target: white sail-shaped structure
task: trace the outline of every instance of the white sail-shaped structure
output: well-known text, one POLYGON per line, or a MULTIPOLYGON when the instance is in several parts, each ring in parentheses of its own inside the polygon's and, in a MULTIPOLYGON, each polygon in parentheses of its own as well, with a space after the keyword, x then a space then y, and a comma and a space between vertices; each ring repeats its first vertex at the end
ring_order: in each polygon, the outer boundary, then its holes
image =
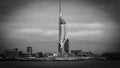
POLYGON ((66 32, 66 25, 67 25, 65 21, 62 17, 61 10, 61 1, 59 0, 59 41, 58 45, 59 43, 58 48, 58 52, 61 54, 65 53, 69 53, 69 41, 66 35, 67 35, 66 32))

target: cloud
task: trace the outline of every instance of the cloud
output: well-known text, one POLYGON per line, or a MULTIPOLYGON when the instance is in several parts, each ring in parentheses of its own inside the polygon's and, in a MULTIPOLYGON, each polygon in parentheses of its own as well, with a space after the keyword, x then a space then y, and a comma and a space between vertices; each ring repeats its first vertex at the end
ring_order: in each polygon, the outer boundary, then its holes
POLYGON ((70 23, 66 25, 68 26, 66 27, 72 28, 73 27, 77 27, 77 28, 81 25, 78 23, 70 23))
POLYGON ((48 30, 48 32, 47 30, 45 34, 47 35, 51 35, 58 34, 58 31, 56 30, 48 30))
POLYGON ((30 29, 27 28, 19 30, 20 32, 27 33, 42 33, 44 31, 41 29, 30 29))
MULTIPOLYGON (((74 36, 72 37, 77 36, 90 36, 96 34, 98 34, 102 32, 103 31, 98 28, 102 28, 105 26, 101 23, 69 23, 71 24, 67 24, 67 27, 71 29, 77 28, 78 30, 74 30, 74 31, 69 30, 68 33, 69 36, 74 36), (79 30, 80 29, 82 28, 82 30, 79 30)), ((48 36, 53 36, 58 34, 58 30, 52 29, 38 28, 23 28, 21 29, 17 29, 18 32, 26 34, 36 34, 48 36)))
MULTIPOLYGON (((57 35, 58 34, 58 30, 52 30, 38 29, 22 29, 17 31, 25 34, 37 34, 35 33, 42 35, 44 35, 47 36, 45 35, 50 36, 48 35, 52 36, 57 35)), ((92 35, 101 33, 103 31, 97 30, 86 30, 80 31, 81 30, 77 31, 72 31, 68 32, 68 35, 71 36, 91 36, 92 35)))
POLYGON ((68 35, 73 37, 74 36, 78 36, 76 37, 81 36, 89 36, 97 34, 99 34, 103 31, 98 30, 94 30, 92 31, 79 31, 73 32, 69 32, 68 35))
POLYGON ((49 30, 43 29, 39 29, 35 28, 37 29, 33 28, 26 28, 24 29, 20 29, 15 31, 26 34, 37 34, 35 33, 42 35, 53 35, 58 33, 58 31, 56 30, 49 30))
POLYGON ((70 25, 69 23, 67 27, 71 28, 75 27, 73 28, 78 28, 82 27, 87 28, 99 28, 104 27, 104 25, 100 23, 70 23, 70 25))

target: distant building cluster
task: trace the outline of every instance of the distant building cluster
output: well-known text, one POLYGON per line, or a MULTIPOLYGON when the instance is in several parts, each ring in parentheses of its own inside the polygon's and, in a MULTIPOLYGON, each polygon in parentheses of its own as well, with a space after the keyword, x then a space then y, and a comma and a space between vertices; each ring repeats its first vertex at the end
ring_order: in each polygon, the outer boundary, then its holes
POLYGON ((75 56, 86 56, 84 57, 88 56, 93 57, 96 55, 91 52, 85 52, 81 50, 71 50, 71 53, 75 56))
MULTIPOLYGON (((20 50, 18 48, 10 49, 4 49, 3 53, 0 53, 0 60, 81 60, 92 59, 96 60, 94 59, 100 59, 104 60, 109 59, 116 59, 114 58, 118 59, 119 58, 120 60, 119 56, 120 58, 120 54, 114 54, 108 53, 104 53, 101 55, 100 56, 96 55, 89 51, 90 52, 85 52, 81 50, 72 50, 66 54, 62 55, 58 54, 60 53, 54 53, 56 52, 52 53, 42 52, 33 53, 33 48, 31 47, 26 47, 26 52, 24 53, 20 50)), ((68 51, 68 49, 64 49, 67 51, 68 51)))
POLYGON ((21 59, 26 58, 37 57, 35 58, 43 57, 43 53, 42 52, 38 52, 33 54, 32 51, 32 47, 27 47, 26 49, 26 53, 24 53, 20 50, 18 48, 10 49, 4 49, 4 51, 0 54, 0 58, 3 59, 21 59))

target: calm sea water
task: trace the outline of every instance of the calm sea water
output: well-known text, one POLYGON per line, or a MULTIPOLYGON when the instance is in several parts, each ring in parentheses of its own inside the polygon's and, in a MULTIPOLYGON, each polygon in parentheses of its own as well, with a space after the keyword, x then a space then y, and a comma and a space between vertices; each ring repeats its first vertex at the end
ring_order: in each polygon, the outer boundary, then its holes
POLYGON ((120 68, 120 61, 0 61, 0 68, 120 68))

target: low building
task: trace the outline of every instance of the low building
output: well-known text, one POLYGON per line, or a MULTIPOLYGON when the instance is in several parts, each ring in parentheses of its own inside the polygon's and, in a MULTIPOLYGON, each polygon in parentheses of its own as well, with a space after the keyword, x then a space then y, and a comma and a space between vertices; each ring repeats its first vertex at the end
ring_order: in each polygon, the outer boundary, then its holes
POLYGON ((81 50, 71 50, 71 54, 72 52, 73 56, 77 56, 86 57, 95 57, 96 55, 89 51, 87 52, 85 52, 81 50))
POLYGON ((73 56, 81 56, 82 54, 82 50, 71 50, 71 54, 73 54, 73 56))
POLYGON ((35 54, 37 58, 43 57, 43 53, 41 52, 39 52, 35 54))
POLYGON ((19 52, 17 48, 13 49, 5 49, 3 55, 4 58, 11 59, 15 59, 19 57, 20 57, 19 54, 19 52))

